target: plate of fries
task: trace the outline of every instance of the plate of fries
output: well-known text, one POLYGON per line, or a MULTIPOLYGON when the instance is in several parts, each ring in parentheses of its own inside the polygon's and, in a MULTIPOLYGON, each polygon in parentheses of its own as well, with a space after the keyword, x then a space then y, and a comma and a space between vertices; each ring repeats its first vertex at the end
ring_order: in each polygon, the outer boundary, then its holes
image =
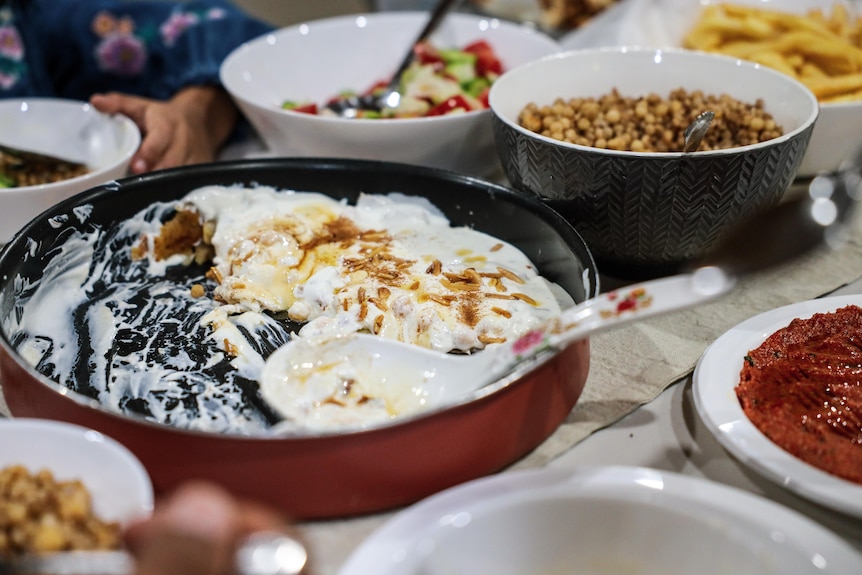
MULTIPOLYGON (((605 30, 590 30, 590 39, 599 39, 602 45, 631 45, 684 48, 723 54, 754 62, 780 71, 803 83, 819 100, 821 109, 808 150, 799 171, 800 178, 836 170, 849 152, 862 144, 862 9, 849 0, 625 0, 625 13, 617 16, 605 30)), ((559 41, 564 49, 582 48, 586 37, 575 32, 559 41)))

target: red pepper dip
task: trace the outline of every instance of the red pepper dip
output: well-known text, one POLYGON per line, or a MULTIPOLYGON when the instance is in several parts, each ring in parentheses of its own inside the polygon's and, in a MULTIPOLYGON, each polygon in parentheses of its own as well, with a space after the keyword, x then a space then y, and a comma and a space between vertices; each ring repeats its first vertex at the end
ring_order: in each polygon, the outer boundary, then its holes
POLYGON ((842 478, 862 484, 862 308, 850 305, 829 313, 818 313, 807 319, 794 319, 784 328, 778 330, 745 357, 736 392, 743 410, 752 423, 772 441, 795 456, 812 465, 842 478))

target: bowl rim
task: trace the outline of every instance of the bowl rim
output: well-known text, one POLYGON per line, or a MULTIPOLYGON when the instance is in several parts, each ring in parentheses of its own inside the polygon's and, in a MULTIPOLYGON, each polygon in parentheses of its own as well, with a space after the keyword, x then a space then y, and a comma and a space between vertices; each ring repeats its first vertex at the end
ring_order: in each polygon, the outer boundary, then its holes
MULTIPOLYGON (((105 194, 118 191, 122 186, 156 185, 163 180, 176 175, 209 174, 215 175, 237 169, 252 170, 256 167, 309 165, 326 170, 360 168, 383 171, 388 170, 420 176, 433 176, 437 179, 474 186, 479 185, 518 204, 533 208, 545 219, 549 218, 563 227, 569 237, 583 245, 586 259, 582 264, 584 270, 590 271, 593 285, 586 286, 585 298, 595 297, 600 291, 600 278, 594 257, 583 237, 565 218, 538 198, 480 178, 439 168, 383 161, 342 158, 304 158, 263 158, 234 160, 172 168, 124 178, 88 189, 63 200, 44 213, 60 213, 98 199, 105 194)), ((498 379, 457 399, 417 412, 370 425, 343 426, 333 429, 294 429, 272 433, 245 435, 235 433, 223 435, 233 440, 262 441, 330 439, 334 437, 355 436, 380 432, 407 425, 482 401, 519 382, 523 376, 535 371, 555 357, 559 351, 547 350, 521 363, 509 373, 498 379)), ((11 344, 5 328, 0 324, 0 356, 5 355, 40 384, 81 406, 91 408, 104 415, 131 423, 192 436, 213 437, 215 433, 165 425, 139 417, 109 409, 96 399, 83 395, 48 377, 24 360, 11 344)), ((29 244, 26 231, 38 223, 39 217, 24 225, 19 233, 0 249, 0 269, 4 268, 13 248, 20 243, 29 244)))
MULTIPOLYGON (((227 74, 244 52, 275 43, 281 37, 309 34, 309 26, 332 26, 354 22, 362 19, 373 22, 382 22, 386 25, 401 25, 405 22, 424 22, 428 16, 427 12, 412 10, 397 10, 399 11, 367 12, 327 17, 289 25, 245 42, 236 48, 223 60, 219 70, 220 81, 227 91, 234 97, 255 108, 292 118, 302 118, 310 122, 348 123, 360 125, 380 124, 382 119, 366 118, 344 118, 336 116, 303 113, 277 107, 266 106, 257 100, 252 100, 237 93, 228 86, 234 85, 227 74)), ((489 22, 488 30, 497 29, 522 32, 547 44, 549 50, 559 51, 559 44, 550 35, 530 25, 495 17, 463 12, 454 12, 445 17, 458 23, 489 22)), ((421 125, 429 122, 456 121, 463 117, 473 117, 491 113, 489 108, 430 117, 392 118, 384 119, 390 121, 397 121, 398 125, 421 125)))
MULTIPOLYGON (((98 445, 98 449, 103 455, 104 459, 110 459, 114 465, 122 466, 137 482, 132 485, 127 485, 126 496, 133 487, 135 495, 133 501, 136 515, 119 518, 120 522, 125 524, 138 519, 142 515, 149 514, 153 508, 155 495, 151 477, 140 459, 126 446, 112 437, 102 432, 83 425, 57 420, 35 417, 0 418, 0 435, 13 433, 16 439, 29 437, 31 433, 37 433, 41 437, 50 436, 55 438, 58 452, 69 448, 69 440, 77 444, 98 445)), ((0 464, 0 468, 23 464, 32 474, 46 467, 58 481, 82 479, 81 475, 89 475, 81 471, 62 474, 48 463, 40 463, 38 468, 29 463, 10 460, 0 464)), ((84 479, 84 484, 90 493, 95 505, 99 505, 98 494, 92 491, 92 487, 84 479)), ((92 462, 83 459, 77 468, 83 470, 92 462)), ((22 439, 22 444, 28 444, 30 440, 22 439)))
POLYGON ((23 105, 56 105, 66 108, 79 110, 86 114, 94 114, 108 122, 116 123, 124 129, 129 131, 131 138, 129 149, 124 151, 120 157, 113 163, 88 172, 79 176, 49 183, 29 186, 19 186, 8 188, 0 188, 0 195, 12 193, 24 193, 59 189, 68 184, 82 184, 86 182, 100 180, 107 173, 121 165, 129 162, 138 149, 142 140, 142 134, 136 123, 127 116, 122 114, 107 115, 99 111, 88 102, 83 100, 49 97, 21 97, 17 98, 0 99, 0 107, 19 107, 23 105))
POLYGON ((673 47, 610 46, 606 47, 566 50, 545 56, 512 69, 491 86, 489 97, 489 106, 495 118, 520 134, 547 144, 570 150, 624 158, 648 158, 665 159, 685 157, 715 157, 749 152, 781 144, 797 137, 814 126, 819 116, 820 110, 819 102, 809 88, 794 78, 760 64, 746 60, 724 55, 673 47), (541 66, 546 66, 549 62, 590 56, 597 57, 610 54, 617 55, 625 53, 667 55, 677 58, 704 59, 715 60, 725 65, 758 70, 797 89, 809 102, 811 111, 806 118, 798 127, 775 138, 749 145, 717 150, 701 150, 693 152, 640 152, 603 149, 560 141, 523 128, 515 121, 499 112, 495 104, 495 87, 498 91, 519 74, 541 66))

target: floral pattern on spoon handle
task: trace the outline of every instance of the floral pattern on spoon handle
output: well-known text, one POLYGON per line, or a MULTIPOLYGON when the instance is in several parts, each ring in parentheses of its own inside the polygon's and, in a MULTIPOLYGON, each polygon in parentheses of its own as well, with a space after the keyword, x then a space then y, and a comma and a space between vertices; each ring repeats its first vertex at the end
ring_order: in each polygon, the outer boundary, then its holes
POLYGON ((508 350, 501 349, 495 371, 500 372, 536 355, 546 349, 562 347, 589 334, 595 333, 620 325, 674 310, 681 310, 713 299, 729 291, 736 282, 719 268, 705 267, 693 272, 645 282, 603 294, 564 311, 561 315, 526 333, 510 344, 508 350))

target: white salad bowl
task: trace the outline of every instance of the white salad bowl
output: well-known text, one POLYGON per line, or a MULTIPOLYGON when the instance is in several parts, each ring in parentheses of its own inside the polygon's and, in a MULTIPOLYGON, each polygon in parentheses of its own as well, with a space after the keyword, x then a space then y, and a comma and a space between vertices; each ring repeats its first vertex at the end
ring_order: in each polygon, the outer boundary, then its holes
MULTIPOLYGON (((272 153, 289 156, 347 157, 390 161, 430 166, 484 176, 498 170, 489 109, 442 116, 390 120, 352 119, 308 114, 282 109, 282 103, 287 100, 322 104, 345 90, 363 91, 379 81, 388 79, 428 18, 425 12, 393 12, 344 16, 313 21, 285 28, 243 44, 227 57, 221 68, 221 81, 272 153)), ((528 26, 474 15, 457 13, 447 16, 430 40, 436 48, 460 48, 481 38, 490 44, 506 70, 559 50, 557 42, 528 26)))

